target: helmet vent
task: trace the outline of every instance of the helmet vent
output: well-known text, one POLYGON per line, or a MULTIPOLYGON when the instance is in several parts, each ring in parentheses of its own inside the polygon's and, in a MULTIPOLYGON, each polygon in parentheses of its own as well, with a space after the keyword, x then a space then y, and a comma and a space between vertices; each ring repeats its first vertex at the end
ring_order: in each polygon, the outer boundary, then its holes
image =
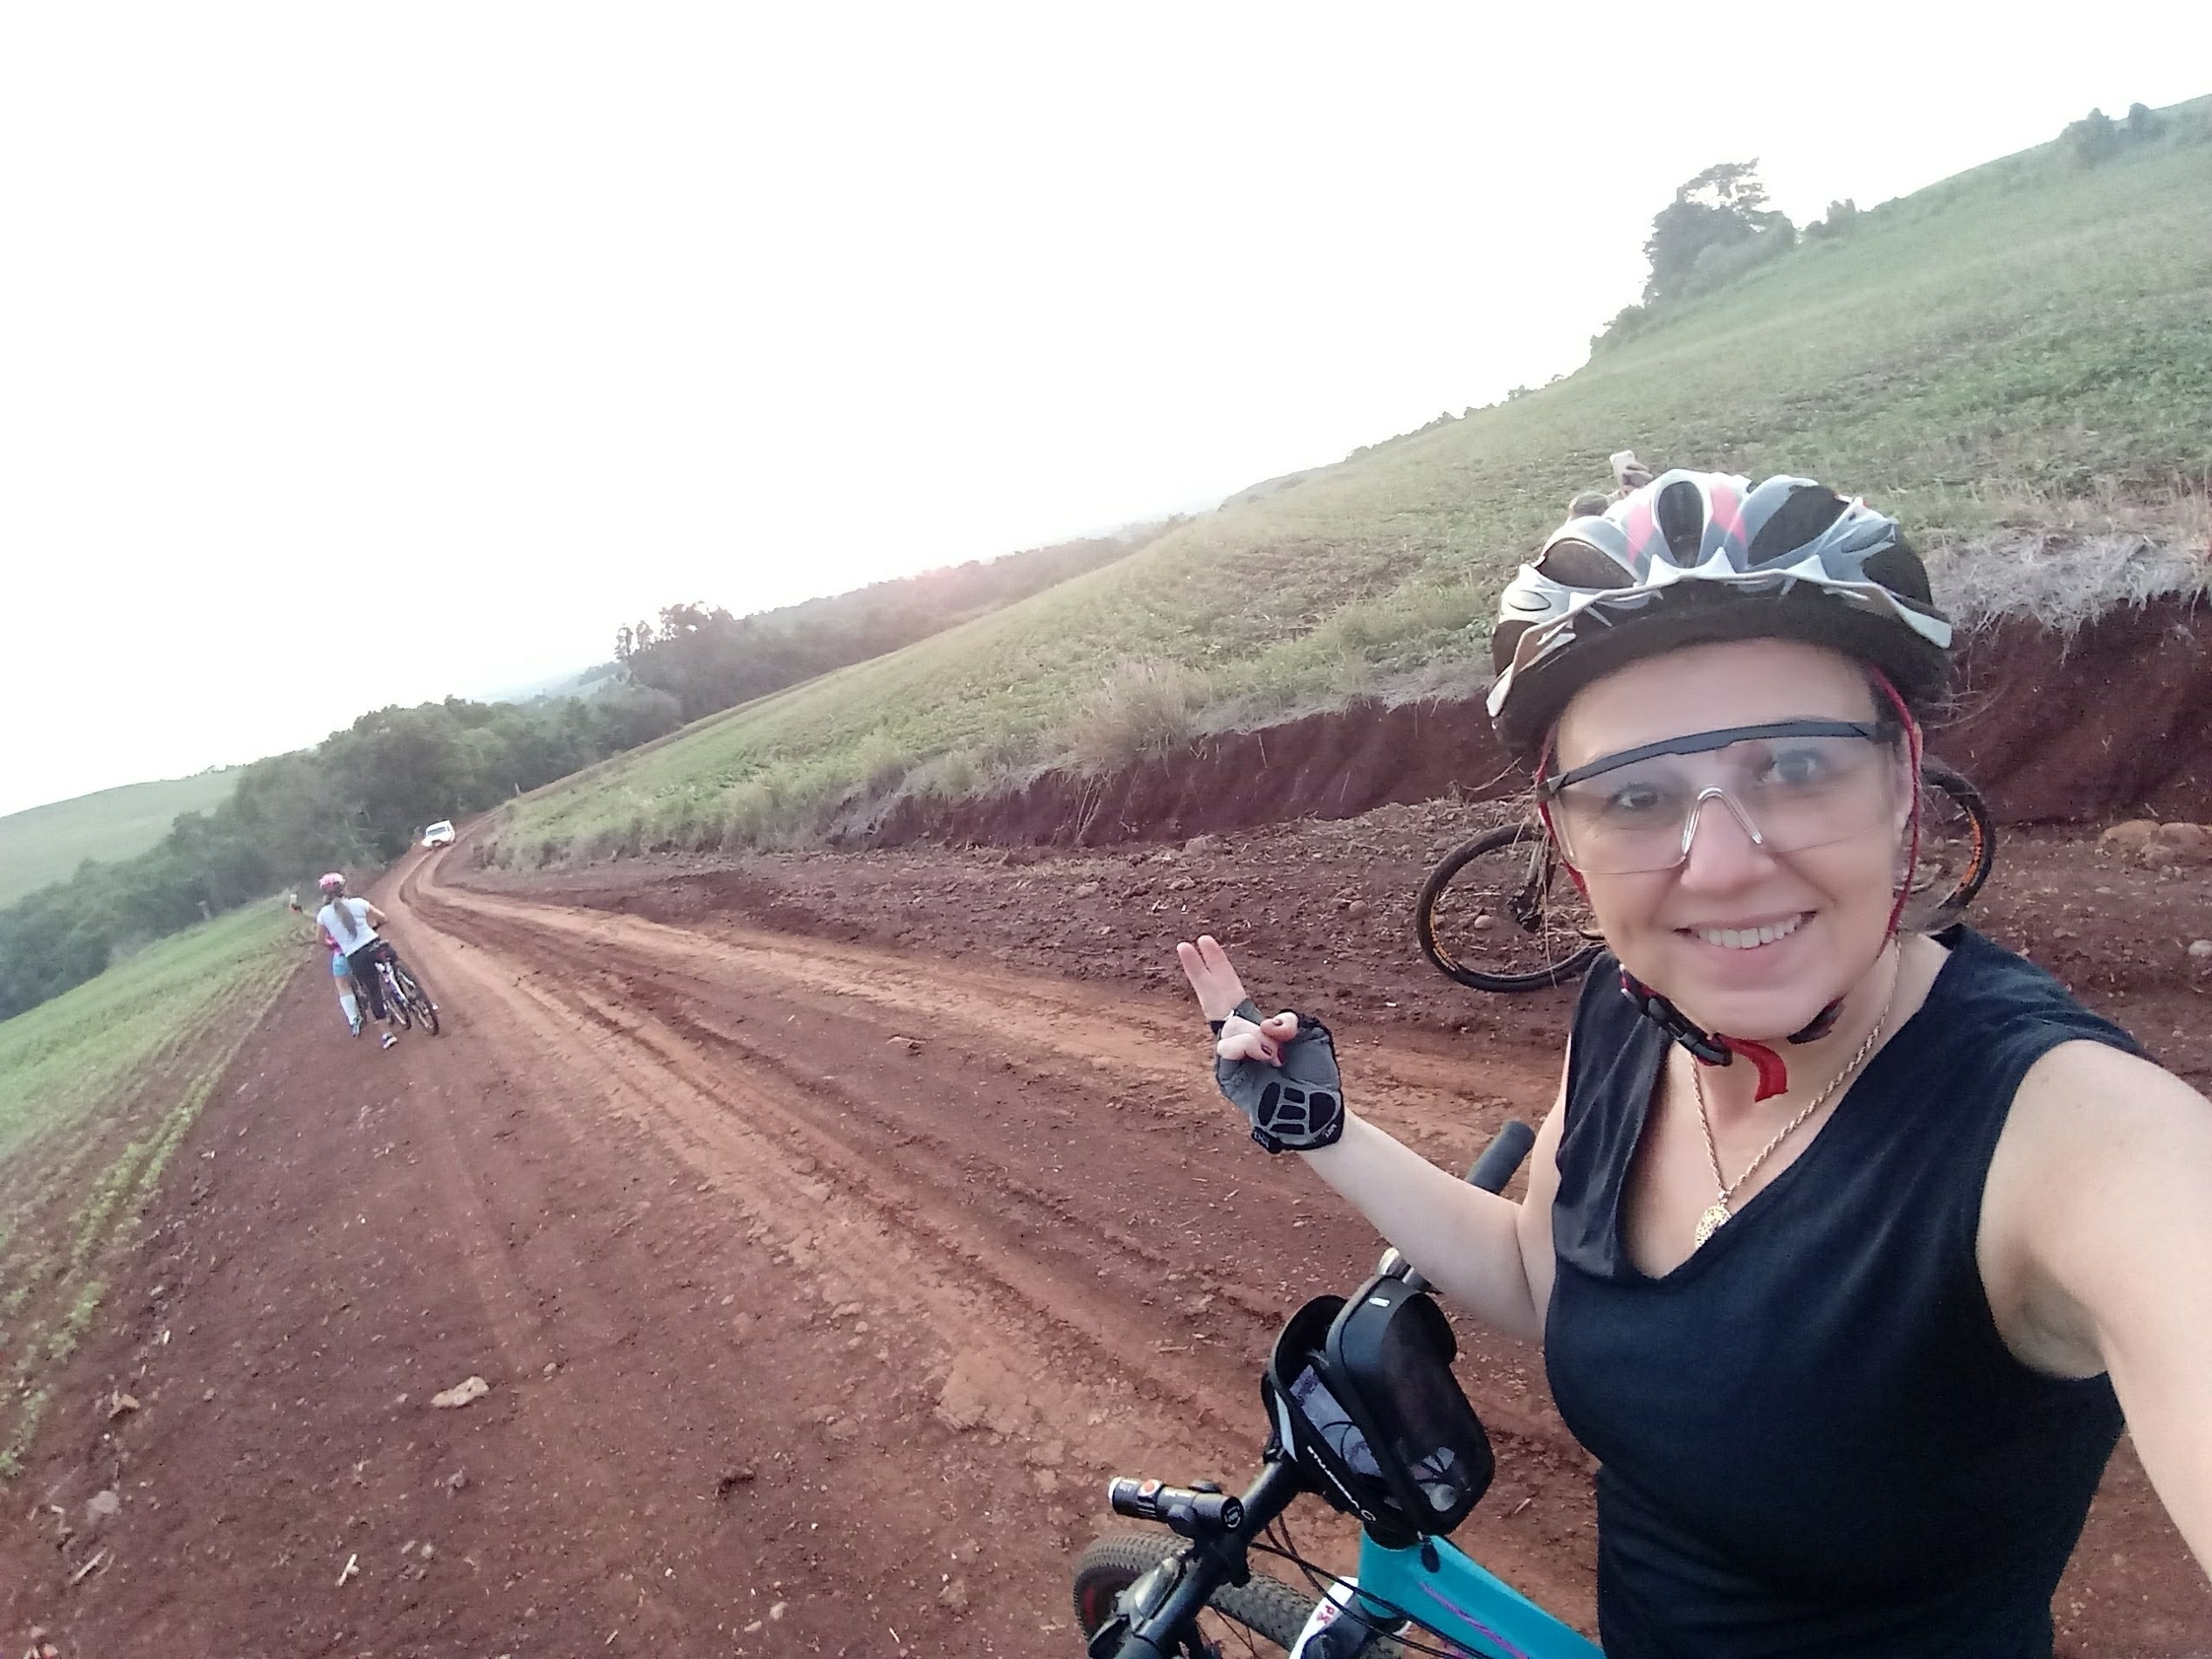
POLYGON ((1747 562, 1752 566, 1793 554, 1814 542, 1834 524, 1846 509, 1846 501, 1831 491, 1816 487, 1794 489, 1759 528, 1749 550, 1747 562))

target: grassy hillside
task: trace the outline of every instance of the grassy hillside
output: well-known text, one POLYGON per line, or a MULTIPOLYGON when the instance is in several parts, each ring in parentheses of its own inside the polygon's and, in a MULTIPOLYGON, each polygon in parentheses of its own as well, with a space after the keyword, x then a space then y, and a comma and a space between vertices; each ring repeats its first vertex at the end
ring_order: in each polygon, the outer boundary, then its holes
POLYGON ((0 1479, 15 1474, 50 1400, 48 1380, 87 1330, 104 1298, 106 1272, 130 1241, 140 1212, 233 1052, 291 973, 310 957, 302 925, 274 903, 232 915, 159 943, 91 982, 0 1025, 0 1479))
POLYGON ((1935 549, 2004 523, 2202 491, 2212 454, 2212 99, 2167 111, 2164 137, 2088 169, 2045 145, 1864 213, 1848 235, 1808 245, 1662 319, 1553 386, 1376 447, 1185 525, 1128 560, 906 650, 698 723, 647 753, 618 760, 506 808, 497 855, 524 863, 667 841, 704 846, 802 834, 839 800, 899 785, 963 794, 1005 766, 1073 759, 1103 764, 1153 738, 1346 695, 1409 677, 1482 676, 1492 596, 1576 490, 1603 480, 1607 453, 1630 445, 1651 462, 1813 474, 1895 510, 1935 549))
POLYGON ((180 779, 124 785, 0 817, 0 906, 49 883, 67 879, 85 859, 111 861, 134 856, 156 845, 181 812, 211 810, 231 796, 239 774, 236 768, 180 779))

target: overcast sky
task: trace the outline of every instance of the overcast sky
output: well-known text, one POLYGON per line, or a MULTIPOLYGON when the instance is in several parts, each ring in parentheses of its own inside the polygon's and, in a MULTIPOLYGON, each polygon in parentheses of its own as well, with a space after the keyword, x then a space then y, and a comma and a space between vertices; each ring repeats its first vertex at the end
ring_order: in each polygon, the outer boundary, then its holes
POLYGON ((1802 222, 1845 194, 1866 206, 2046 137, 2093 105, 2164 104, 2212 90, 2212 6, 2099 5, 2063 36, 2008 6, 1707 7, 1656 6, 849 6, 469 4, 124 6, 73 0, 0 12, 0 700, 7 709, 0 810, 309 744, 370 705, 504 689, 605 658, 617 623, 691 597, 746 611, 1193 505, 1577 365, 1591 334, 1638 289, 1647 222, 1681 181, 1715 161, 1759 157, 1776 202, 1802 222))

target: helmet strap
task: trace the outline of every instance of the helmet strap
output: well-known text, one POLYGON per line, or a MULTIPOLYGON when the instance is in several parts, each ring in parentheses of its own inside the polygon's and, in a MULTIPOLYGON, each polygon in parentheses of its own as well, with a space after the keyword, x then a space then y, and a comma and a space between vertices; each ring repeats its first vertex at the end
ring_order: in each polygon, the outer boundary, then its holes
POLYGON ((1878 668, 1869 669, 1875 685, 1885 696, 1901 723, 1907 741, 1910 798, 1908 827, 1907 852, 1903 875, 1898 880, 1883 943, 1885 949, 1897 936, 1917 862, 1922 826, 1920 777, 1923 756, 1923 740, 1921 728, 1891 679, 1878 668))
MULTIPOLYGON (((1536 810, 1546 836, 1552 848, 1556 850, 1560 844, 1550 816, 1548 801, 1541 792, 1541 786, 1548 773, 1556 733, 1555 729, 1545 737, 1534 771, 1534 782, 1537 788, 1536 810)), ((1562 856, 1559 861, 1586 902, 1589 897, 1588 887, 1582 873, 1562 856)))

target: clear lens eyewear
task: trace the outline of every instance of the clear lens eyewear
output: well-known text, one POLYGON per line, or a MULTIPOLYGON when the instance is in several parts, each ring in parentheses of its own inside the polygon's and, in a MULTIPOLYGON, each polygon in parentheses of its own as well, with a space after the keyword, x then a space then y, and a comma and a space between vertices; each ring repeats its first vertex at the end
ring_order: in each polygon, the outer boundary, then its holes
POLYGON ((1895 805, 1895 733, 1873 724, 1821 720, 1799 720, 1691 734, 1605 757, 1546 781, 1541 788, 1563 855, 1574 867, 1597 874, 1643 873, 1675 868, 1684 861, 1707 802, 1723 802, 1752 843, 1772 854, 1794 853, 1849 840, 1879 828, 1895 805))

